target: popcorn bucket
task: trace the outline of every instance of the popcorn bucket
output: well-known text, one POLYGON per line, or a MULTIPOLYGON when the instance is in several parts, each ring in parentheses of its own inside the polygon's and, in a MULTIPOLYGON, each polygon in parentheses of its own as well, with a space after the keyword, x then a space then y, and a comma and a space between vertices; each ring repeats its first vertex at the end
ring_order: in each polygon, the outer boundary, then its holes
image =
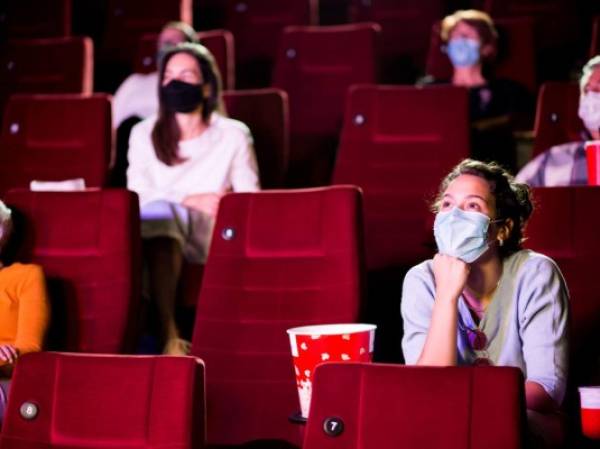
POLYGON ((587 437, 593 439, 600 439, 600 386, 593 387, 580 387, 579 389, 581 404, 581 417, 582 433, 587 437))
POLYGON ((310 406, 313 374, 316 366, 321 363, 346 361, 361 362, 371 362, 376 326, 371 324, 327 324, 292 328, 287 330, 290 340, 302 417, 307 419, 310 406))

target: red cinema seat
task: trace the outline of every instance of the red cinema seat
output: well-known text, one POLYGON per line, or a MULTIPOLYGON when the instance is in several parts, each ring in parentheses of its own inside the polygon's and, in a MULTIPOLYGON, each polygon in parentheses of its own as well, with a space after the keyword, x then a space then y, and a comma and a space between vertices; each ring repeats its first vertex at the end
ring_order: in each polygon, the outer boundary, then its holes
POLYGON ((116 189, 73 192, 33 192, 25 190, 12 190, 5 197, 6 203, 16 211, 21 242, 16 260, 40 264, 44 269, 48 283, 52 312, 49 340, 49 348, 69 351, 117 353, 130 350, 132 333, 136 327, 136 312, 139 301, 140 228, 137 196, 131 192, 116 189))
POLYGON ((350 0, 349 14, 351 22, 364 22, 368 21, 378 23, 382 28, 381 38, 382 42, 381 51, 383 60, 381 73, 384 83, 412 83, 416 74, 421 73, 424 66, 427 52, 427 41, 433 23, 443 17, 445 2, 441 0, 430 0, 426 2, 419 0, 350 0))
POLYGON ((225 28, 231 31, 235 37, 236 49, 236 61, 238 88, 252 88, 268 86, 280 36, 282 31, 286 26, 295 25, 318 25, 318 0, 287 0, 283 2, 275 2, 271 0, 226 0, 224 4, 225 28))
POLYGON ((596 16, 593 18, 592 29, 592 33, 590 45, 590 50, 589 57, 592 58, 600 53, 600 16, 596 16))
POLYGON ((103 448, 138 449, 204 449, 204 366, 201 360, 191 357, 100 355, 44 352, 25 355, 18 363, 12 381, 8 407, 0 439, 0 449, 80 449, 103 448))
POLYGON ((290 105, 291 161, 291 184, 303 186, 329 184, 331 164, 336 148, 341 127, 347 89, 354 83, 376 83, 377 67, 377 45, 380 26, 373 23, 319 27, 289 27, 284 30, 274 72, 274 85, 288 92, 290 105))
POLYGON ((432 215, 428 208, 443 178, 453 166, 469 155, 468 99, 466 89, 450 86, 432 86, 421 88, 409 86, 372 86, 354 86, 349 92, 340 145, 333 178, 335 184, 355 184, 363 190, 365 199, 365 235, 368 269, 372 270, 401 266, 410 266, 432 255, 432 215))
MULTIPOLYGON (((529 18, 507 18, 494 21, 499 34, 498 45, 498 51, 493 71, 496 78, 507 79, 514 81, 525 87, 532 93, 536 91, 535 49, 534 38, 533 20, 529 18)), ((443 45, 440 35, 441 22, 436 22, 431 29, 430 43, 427 58, 426 73, 436 79, 441 80, 449 80, 452 76, 452 66, 447 55, 443 50, 443 45)))
POLYGON ((576 356, 575 362, 584 364, 587 368, 576 373, 575 378, 582 376, 596 376, 600 381, 600 368, 594 364, 600 356, 600 350, 597 343, 600 338, 600 292, 597 285, 598 271, 597 259, 600 252, 600 241, 597 236, 600 225, 600 216, 595 209, 595 205, 600 204, 600 187, 572 187, 537 188, 532 192, 536 208, 526 229, 525 245, 554 259, 558 264, 565 277, 570 294, 572 343, 570 352, 576 356), (582 356, 592 350, 593 355, 589 357, 582 356))
POLYGON ((300 446, 301 438, 298 426, 289 422, 288 417, 300 409, 289 343, 286 329, 301 325, 357 321, 363 285, 362 275, 361 194, 354 186, 336 186, 325 188, 298 190, 280 190, 229 194, 222 199, 198 303, 191 353, 202 358, 208 367, 207 390, 208 440, 210 444, 238 444, 261 439, 283 440, 300 446))
POLYGON ((579 99, 580 93, 578 83, 574 82, 547 82, 542 85, 538 97, 534 130, 533 157, 555 145, 581 140, 584 126, 578 115, 579 99))
MULTIPOLYGON (((214 56, 221 75, 223 85, 223 89, 235 89, 235 76, 234 43, 233 36, 228 30, 210 30, 212 31, 199 32, 197 35, 201 44, 205 46, 214 56)), ((154 33, 144 34, 139 40, 133 68, 135 73, 150 73, 157 71, 156 60, 157 44, 158 34, 154 33)))
POLYGON ((93 90, 93 44, 91 39, 87 37, 70 37, 66 38, 32 39, 28 40, 12 40, 0 48, 0 107, 3 108, 10 94, 15 93, 77 93, 90 94, 93 90))
POLYGON ((112 140, 111 133, 111 103, 110 96, 106 94, 95 94, 88 96, 74 94, 52 95, 23 95, 12 96, 6 107, 0 139, 0 195, 10 188, 20 187, 28 188, 31 180, 56 181, 83 177, 88 187, 97 187, 106 185, 111 159, 112 140))
MULTIPOLYGON (((598 255, 600 251, 600 241, 597 236, 600 225, 600 216, 595 209, 595 205, 600 204, 600 187, 574 187, 537 188, 532 191, 536 208, 527 226, 525 246, 553 258, 558 264, 565 278, 570 295, 570 334, 569 351, 570 357, 569 384, 564 406, 567 411, 572 430, 571 441, 580 438, 579 399, 576 387, 584 385, 597 385, 600 381, 600 348, 597 343, 600 339, 600 292, 598 288, 598 255)), ((586 447, 584 441, 572 442, 564 447, 586 447)))
POLYGON ((157 0, 107 0, 107 14, 103 40, 101 46, 101 60, 113 63, 130 65, 134 58, 138 43, 142 35, 148 33, 158 33, 168 21, 181 21, 192 25, 192 0, 173 0, 169 1, 157 0))
POLYGON ((283 188, 289 154, 289 112, 288 97, 286 93, 280 89, 269 88, 263 89, 232 91, 223 92, 227 113, 230 117, 241 121, 249 127, 252 133, 259 169, 261 185, 263 189, 283 188))
POLYGON ((71 33, 72 0, 21 0, 6 2, 7 6, 7 10, 0 18, 0 25, 5 28, 6 35, 11 39, 18 38, 26 38, 68 37, 71 33))
POLYGON ((375 448, 380 449, 402 449, 425 448, 448 449, 520 449, 524 430, 525 403, 522 372, 517 368, 507 367, 420 367, 396 365, 345 363, 326 363, 317 367, 303 449, 375 448))

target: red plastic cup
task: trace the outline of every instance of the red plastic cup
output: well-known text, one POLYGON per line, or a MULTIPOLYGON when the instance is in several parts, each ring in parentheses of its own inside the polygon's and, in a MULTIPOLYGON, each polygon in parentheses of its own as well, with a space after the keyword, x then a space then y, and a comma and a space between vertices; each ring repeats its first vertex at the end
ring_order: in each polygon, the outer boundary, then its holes
POLYGON ((585 147, 587 163, 588 185, 596 186, 600 185, 600 140, 595 140, 586 142, 585 147))
POLYGON ((582 431, 585 436, 592 439, 600 439, 600 386, 594 386, 590 387, 580 387, 579 389, 581 404, 581 417, 582 431))
POLYGON ((356 362, 368 362, 372 361, 372 356, 376 326, 371 324, 329 324, 293 328, 287 330, 290 340, 292 354, 301 409, 302 418, 308 418, 312 388, 312 380, 314 371, 317 365, 327 362, 351 361, 356 362))

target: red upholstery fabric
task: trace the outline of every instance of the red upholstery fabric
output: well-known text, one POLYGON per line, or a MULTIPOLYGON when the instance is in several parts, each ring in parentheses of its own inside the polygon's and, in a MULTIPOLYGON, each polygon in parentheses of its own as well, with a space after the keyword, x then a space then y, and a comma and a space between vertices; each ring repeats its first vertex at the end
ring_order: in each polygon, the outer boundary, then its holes
POLYGON ((444 15, 445 2, 441 0, 423 2, 419 0, 350 0, 350 19, 355 22, 370 21, 380 24, 382 28, 382 55, 384 60, 388 60, 387 68, 392 68, 403 58, 409 58, 413 69, 418 68, 420 72, 424 65, 427 52, 427 41, 433 23, 444 15))
POLYGON ((595 56, 600 53, 600 15, 593 18, 592 28, 592 32, 590 46, 589 57, 591 58, 595 56))
MULTIPOLYGON (((210 30, 212 31, 199 32, 197 35, 201 42, 214 56, 221 75, 224 89, 235 89, 235 76, 234 43, 233 36, 228 30, 210 30)), ((134 72, 139 73, 150 73, 156 71, 156 55, 158 34, 154 33, 149 33, 141 36, 138 44, 134 62, 134 72)))
POLYGON ((86 37, 72 37, 66 38, 19 40, 10 41, 0 49, 0 107, 3 108, 10 94, 15 93, 79 93, 90 94, 93 90, 93 44, 91 39, 86 37))
POLYGON ((21 0, 17 2, 15 1, 7 2, 7 10, 4 16, 0 20, 1 26, 5 26, 7 36, 10 38, 34 38, 57 37, 69 37, 71 29, 72 0, 21 0))
POLYGON ((252 133, 259 167, 261 185, 262 189, 280 188, 284 187, 284 182, 289 156, 289 113, 288 96, 284 91, 277 89, 258 89, 254 90, 230 91, 224 93, 224 99, 228 115, 233 118, 244 122, 250 129, 252 133))
POLYGON ((115 190, 72 192, 33 192, 22 190, 11 191, 6 196, 6 201, 24 221, 19 226, 23 241, 17 260, 37 263, 43 266, 48 281, 52 311, 52 321, 50 335, 50 347, 72 351, 117 353, 127 348, 131 331, 136 327, 135 313, 139 300, 139 264, 140 254, 138 201, 135 194, 124 190, 115 190))
POLYGON ((226 0, 224 4, 225 8, 225 28, 229 30, 234 34, 236 46, 236 64, 243 87, 263 87, 265 84, 258 84, 254 78, 269 78, 281 33, 284 27, 291 25, 318 25, 318 0, 288 0, 284 2, 274 2, 270 0, 251 0, 247 1, 235 0, 226 0), (263 65, 265 73, 256 74, 251 72, 260 69, 258 65, 263 65), (251 79, 245 81, 244 77, 251 79))
POLYGON ((101 59, 117 63, 131 64, 134 59, 137 45, 141 36, 147 33, 158 33, 168 21, 182 21, 192 25, 192 0, 172 0, 166 2, 162 0, 107 0, 107 7, 106 26, 100 52, 101 59))
POLYGON ((581 140, 581 131, 585 128, 578 116, 579 94, 578 82, 547 82, 541 86, 538 98, 534 131, 535 135, 533 156, 537 155, 554 145, 581 140))
POLYGON ((18 363, 13 379, 7 413, 0 438, 0 448, 5 449, 90 449, 94 448, 149 449, 200 449, 204 447, 204 366, 201 360, 192 357, 140 356, 126 356, 54 353, 35 353, 24 356, 18 363), (32 420, 22 419, 19 408, 27 401, 38 406, 38 416, 32 420))
POLYGON ((597 236, 600 225, 600 215, 593 206, 600 203, 600 187, 562 187, 560 188, 534 188, 534 199, 537 206, 527 228, 525 245, 530 248, 552 257, 559 265, 567 283, 570 292, 571 322, 572 339, 571 344, 571 353, 575 358, 575 364, 583 363, 584 369, 574 375, 595 376, 600 380, 600 369, 594 365, 600 356, 600 350, 597 343, 600 338, 600 293, 597 283, 597 261, 600 250, 600 241, 597 236), (592 356, 585 355, 591 350, 592 356))
POLYGON ((452 167, 469 154, 468 136, 469 132, 467 90, 450 86, 433 86, 422 88, 403 86, 356 86, 350 89, 333 182, 339 184, 349 183, 362 187, 365 197, 365 216, 367 267, 373 269, 402 265, 412 265, 431 255, 432 225, 429 203, 435 196, 441 179, 452 167))
MULTIPOLYGON (((499 33, 499 50, 494 67, 495 77, 509 79, 519 83, 534 93, 536 89, 535 51, 533 19, 521 17, 495 20, 495 24, 499 33)), ((441 24, 438 20, 432 27, 429 50, 427 57, 426 73, 437 79, 446 80, 452 78, 452 66, 446 53, 442 51, 442 42, 440 36, 440 28, 441 24)))
POLYGON ((10 188, 19 187, 29 188, 30 180, 55 181, 83 177, 88 187, 96 187, 105 185, 107 181, 112 148, 111 125, 111 107, 110 96, 106 94, 96 94, 89 96, 72 94, 60 95, 18 95, 11 97, 4 114, 2 131, 0 135, 0 195, 10 188))
POLYGON ((191 354, 201 357, 209 368, 207 375, 208 442, 214 444, 238 444, 257 439, 282 439, 300 445, 300 435, 297 426, 288 422, 288 416, 299 410, 299 406, 287 329, 295 326, 322 323, 353 322, 357 319, 362 290, 361 195, 356 187, 336 186, 330 188, 230 194, 221 200, 213 241, 205 269, 201 294, 198 302, 191 354), (227 241, 223 236, 226 229, 232 230, 235 236, 227 241))
POLYGON ((290 100, 291 165, 305 163, 308 169, 331 155, 335 150, 341 126, 346 94, 349 86, 358 83, 376 83, 377 40, 381 28, 375 23, 360 24, 319 27, 289 27, 284 30, 276 60, 274 75, 274 85, 288 92, 290 100))
POLYGON ((523 376, 517 368, 499 367, 411 367, 394 365, 346 363, 328 363, 317 366, 310 412, 303 449, 331 449, 354 448, 401 449, 426 448, 449 449, 503 449, 520 448, 523 429, 524 407, 523 376), (342 434, 336 437, 327 436, 323 429, 325 419, 335 416, 345 424, 342 434))

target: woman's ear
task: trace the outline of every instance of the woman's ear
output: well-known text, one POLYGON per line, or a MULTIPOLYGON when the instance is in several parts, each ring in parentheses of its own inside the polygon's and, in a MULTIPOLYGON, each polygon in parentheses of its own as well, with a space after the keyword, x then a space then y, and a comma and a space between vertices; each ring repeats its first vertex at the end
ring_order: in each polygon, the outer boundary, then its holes
POLYGON ((203 92, 203 97, 206 98, 210 97, 211 96, 212 86, 209 84, 204 84, 202 88, 203 92))
POLYGON ((495 54, 495 49, 493 45, 488 44, 481 46, 480 55, 482 60, 485 60, 493 58, 495 54))
POLYGON ((507 241, 510 236, 514 227, 514 222, 511 218, 507 218, 499 228, 497 236, 497 239, 503 241, 507 241))

